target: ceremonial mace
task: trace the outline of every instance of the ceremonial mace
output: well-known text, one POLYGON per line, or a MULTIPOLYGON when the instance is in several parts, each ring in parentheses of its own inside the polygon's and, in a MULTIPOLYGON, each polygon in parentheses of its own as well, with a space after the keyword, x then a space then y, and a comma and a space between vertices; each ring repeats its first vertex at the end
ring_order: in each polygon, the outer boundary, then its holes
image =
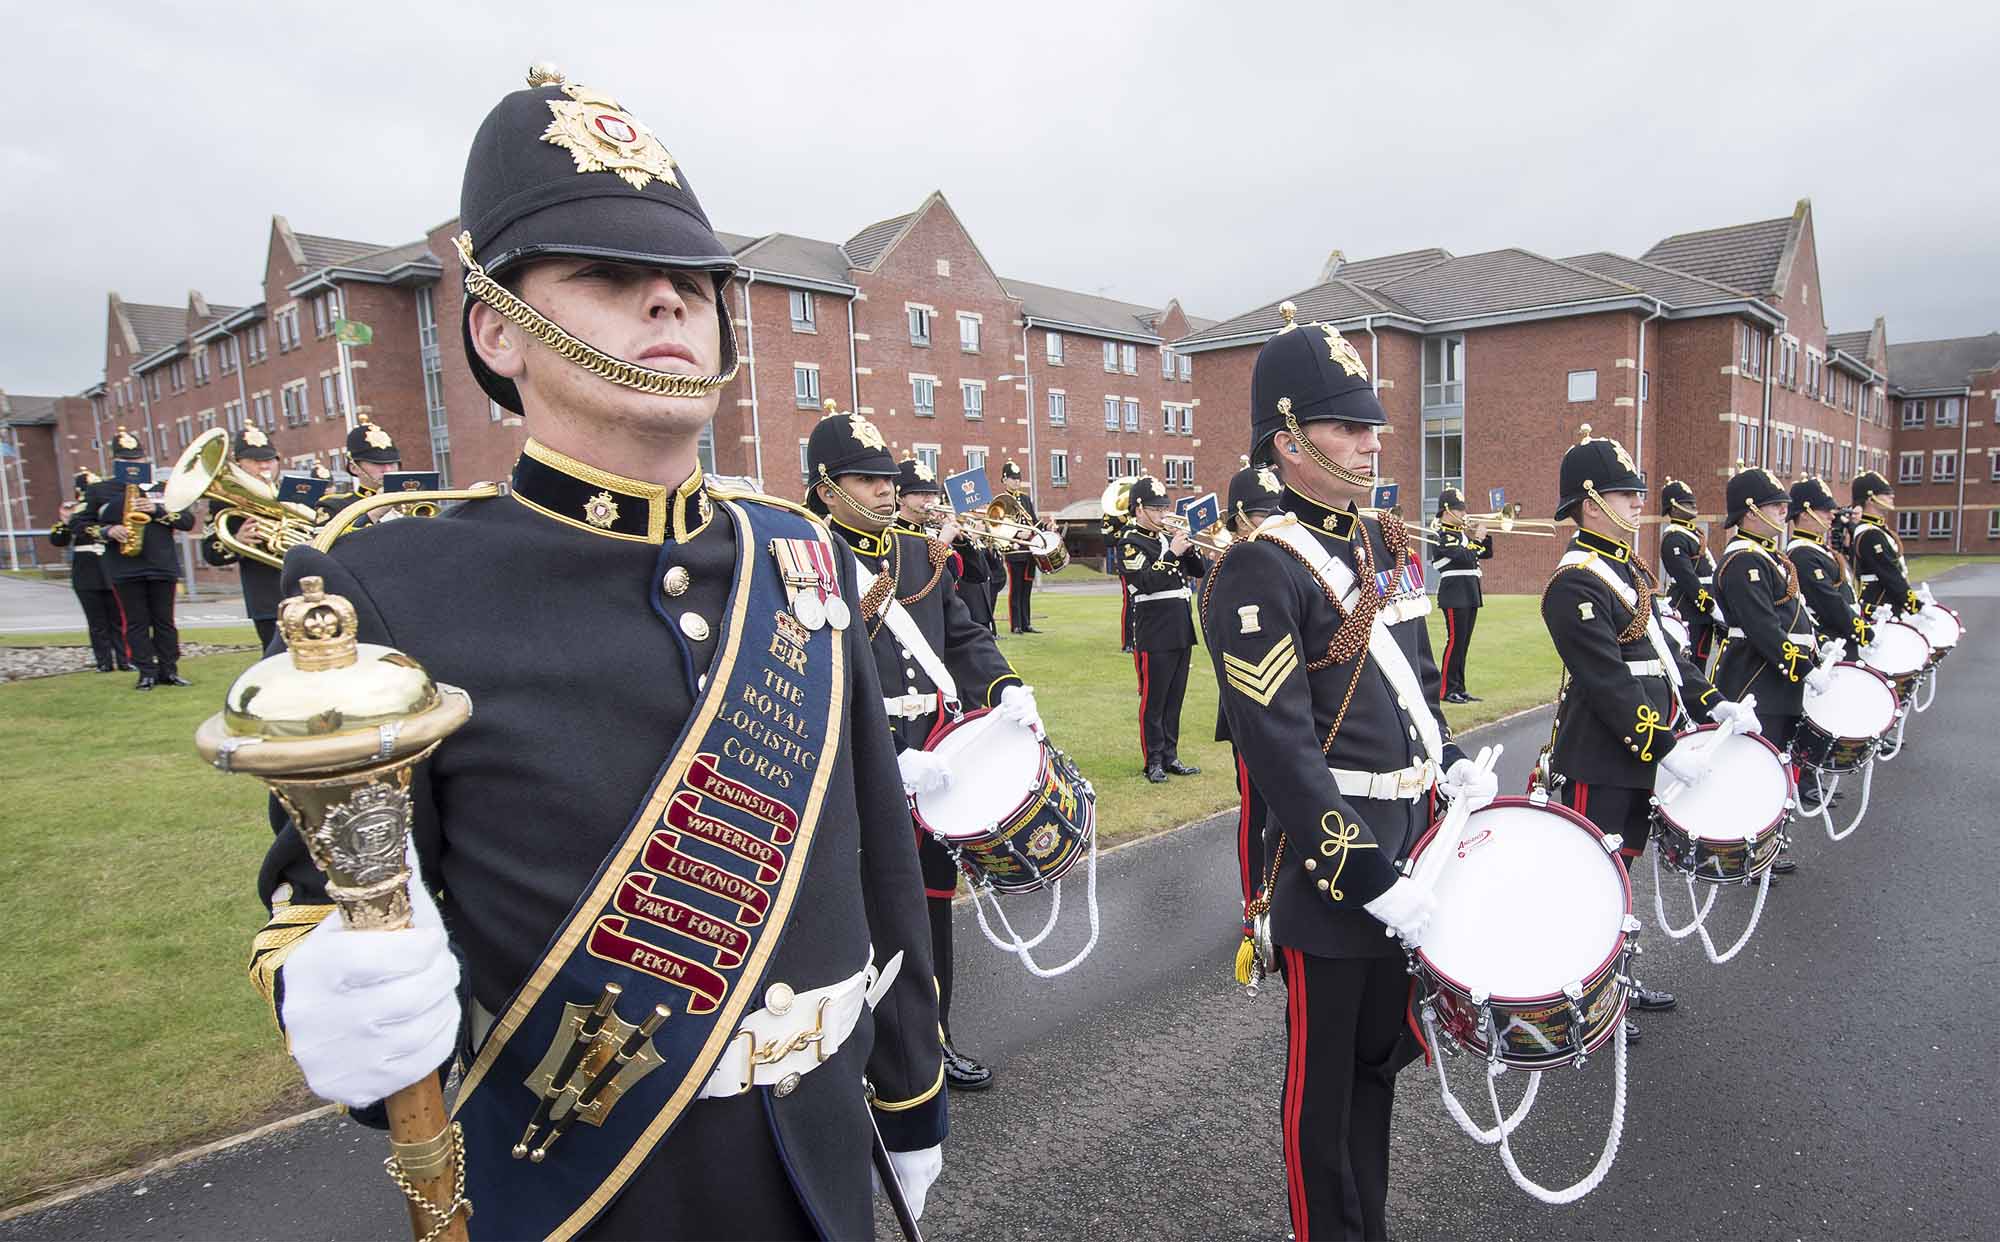
MULTIPOLYGON (((289 814, 348 929, 384 932, 410 927, 408 844, 412 815, 409 793, 414 767, 471 716, 470 698, 460 689, 435 683, 415 660, 393 648, 357 642, 357 613, 347 598, 325 592, 322 578, 306 576, 280 609, 278 623, 288 650, 259 661, 232 684, 222 710, 198 727, 195 742, 202 757, 224 772, 247 772, 263 780, 289 814)), ((425 1242, 465 1242, 471 1205, 464 1197, 463 1132, 449 1119, 438 1074, 430 1074, 387 1098, 392 1153, 384 1166, 407 1198, 414 1234, 425 1242)))

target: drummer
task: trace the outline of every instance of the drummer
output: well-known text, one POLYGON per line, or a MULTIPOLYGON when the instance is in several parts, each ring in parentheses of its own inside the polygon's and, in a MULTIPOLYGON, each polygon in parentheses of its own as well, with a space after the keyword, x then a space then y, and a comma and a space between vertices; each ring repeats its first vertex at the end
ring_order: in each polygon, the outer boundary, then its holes
MULTIPOLYGON (((1684 651, 1666 639, 1658 624, 1658 582, 1633 550, 1647 484, 1618 440, 1591 437, 1586 423, 1582 440, 1564 453, 1559 474, 1560 500, 1554 518, 1574 522, 1577 528, 1542 596, 1541 613, 1565 669, 1545 775, 1562 802, 1621 840, 1620 854, 1629 861, 1642 854, 1650 833, 1650 800, 1660 771, 1690 785, 1707 776, 1706 760, 1676 747, 1675 720, 1684 712, 1692 721, 1738 719, 1748 731, 1756 731, 1755 718, 1740 705, 1723 700, 1684 651)), ((1670 1010, 1678 1003, 1672 993, 1636 986, 1631 1003, 1638 1010, 1670 1010)), ((1635 1040, 1638 1028, 1628 1018, 1625 1037, 1635 1040)))
POLYGON ((1908 579, 1908 570, 1899 541, 1888 528, 1886 518, 1895 512, 1895 492, 1884 476, 1872 470, 1856 475, 1851 484, 1851 502, 1859 511, 1854 538, 1854 558, 1861 608, 1871 620, 1879 608, 1887 605, 1897 617, 1920 610, 1921 604, 1908 579))
POLYGON ((1821 479, 1810 476, 1795 483, 1790 490, 1791 538, 1785 551, 1796 572, 1802 594, 1821 640, 1842 643, 1846 660, 1857 659, 1859 647, 1872 641, 1872 628, 1860 612, 1844 559, 1828 542, 1837 502, 1821 479))
POLYGON ((1718 633, 1725 625, 1724 615, 1714 595, 1716 563, 1697 524, 1698 506, 1694 489, 1684 481, 1668 477, 1661 488, 1662 511, 1667 521, 1660 538, 1660 556, 1668 601, 1687 626, 1694 663, 1707 669, 1718 633))
MULTIPOLYGON (((1741 700, 1754 695, 1757 718, 1766 740, 1788 753, 1802 719, 1805 693, 1823 691, 1831 676, 1817 666, 1818 640, 1792 563, 1780 550, 1792 497, 1766 469, 1757 467, 1739 471, 1726 486, 1727 525, 1735 529, 1718 568, 1718 590, 1729 625, 1715 672, 1715 685, 1722 693, 1741 700)), ((1815 806, 1820 802, 1816 773, 1808 769, 1800 783, 1800 797, 1815 806)), ((1773 870, 1781 875, 1796 870, 1796 863, 1782 852, 1773 870)))
MULTIPOLYGON (((1230 743, 1237 791, 1240 799, 1237 838, 1241 892, 1246 908, 1257 895, 1263 869, 1262 838, 1267 806, 1249 776, 1248 768, 1229 733, 1225 702, 1219 701, 1216 740, 1230 743)), ((1281 515, 1282 485, 1270 467, 1244 467, 1231 477, 1226 496, 1228 530, 1233 540, 1251 538, 1264 523, 1281 515)))
MULTIPOLYGON (((862 595, 854 622, 868 627, 906 793, 923 794, 947 788, 952 772, 923 747, 935 728, 961 709, 989 708, 1039 734, 1043 730, 1032 690, 1015 673, 989 630, 975 621, 946 579, 956 525, 948 522, 940 539, 896 522, 898 468, 877 428, 861 414, 841 414, 831 408, 808 437, 807 472, 814 481, 806 501, 857 556, 862 595)), ((947 1084, 958 1090, 984 1090, 992 1085, 992 1070, 955 1050, 950 1019, 954 971, 951 909, 958 868, 944 846, 913 825, 929 906, 947 1084)))

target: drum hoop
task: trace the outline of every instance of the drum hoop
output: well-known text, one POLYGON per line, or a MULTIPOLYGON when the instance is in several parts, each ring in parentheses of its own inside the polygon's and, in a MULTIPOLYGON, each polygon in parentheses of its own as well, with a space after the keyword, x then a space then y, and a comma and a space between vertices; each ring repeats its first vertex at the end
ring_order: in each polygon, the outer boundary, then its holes
MULTIPOLYGON (((1890 720, 1884 731, 1893 727, 1895 711, 1900 707, 1900 698, 1891 679, 1878 670, 1859 661, 1840 661, 1833 667, 1855 669, 1874 677, 1890 696, 1891 706, 1890 720)), ((1801 710, 1802 727, 1813 729, 1821 735, 1840 741, 1859 742, 1876 740, 1882 737, 1880 733, 1867 738, 1835 733, 1816 723, 1808 713, 1801 710)))
MULTIPOLYGON (((1718 838, 1702 836, 1682 824, 1669 813, 1665 805, 1655 802, 1654 811, 1659 820, 1691 842, 1734 842, 1741 838, 1718 838)), ((1785 774, 1788 786, 1793 786, 1793 800, 1796 800, 1796 788, 1782 754, 1774 744, 1760 734, 1736 733, 1735 737, 1752 741, 1762 746, 1778 764, 1780 771, 1785 774)), ((1755 834, 1760 842, 1780 829, 1786 820, 1786 807, 1782 802, 1777 814, 1755 834)), ((1701 726, 1680 736, 1680 740, 1717 730, 1720 726, 1711 724, 1701 726)))
MULTIPOLYGON (((1043 792, 1048 786, 1053 764, 1050 745, 1045 737, 1036 738, 1038 763, 1035 778, 1027 794, 1009 810, 995 819, 992 832, 956 836, 934 827, 923 814, 915 795, 908 799, 913 820, 920 829, 941 842, 962 846, 1003 837, 1048 802, 1043 792)), ((963 714, 959 719, 942 723, 927 741, 924 750, 933 751, 951 734, 995 712, 995 708, 983 708, 963 714)))
POLYGON ((1882 637, 1898 628, 1909 631, 1922 645, 1923 653, 1915 667, 1907 671, 1889 672, 1872 665, 1867 666, 1878 672, 1882 672, 1891 679, 1914 675, 1921 672, 1929 662, 1932 649, 1930 642, 1920 629, 1902 621, 1890 621, 1878 627, 1877 642, 1880 643, 1882 637))
MULTIPOLYGON (((1621 886, 1625 919, 1632 916, 1632 901, 1629 874, 1622 860, 1612 851, 1603 849, 1606 835, 1584 816, 1552 798, 1543 804, 1528 796, 1511 795, 1496 798, 1481 809, 1522 807, 1552 812, 1587 831, 1612 865, 1621 886)), ((1420 946, 1412 953, 1424 975, 1471 1004, 1472 990, 1433 962, 1420 946)), ((1610 971, 1615 969, 1625 950, 1626 935, 1622 919, 1612 948, 1600 965, 1585 974, 1580 982, 1586 994, 1610 971)), ((1485 1003, 1512 1007, 1559 1004, 1567 1000, 1567 995, 1560 990, 1553 993, 1525 996, 1489 994, 1485 1003)), ((1412 866, 1435 838, 1442 824, 1442 819, 1430 827, 1406 857, 1412 866)))

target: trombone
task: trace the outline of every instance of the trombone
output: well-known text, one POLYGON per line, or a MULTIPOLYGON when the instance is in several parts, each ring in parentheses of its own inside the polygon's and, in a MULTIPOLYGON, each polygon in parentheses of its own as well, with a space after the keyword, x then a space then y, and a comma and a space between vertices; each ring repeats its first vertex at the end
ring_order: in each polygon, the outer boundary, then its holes
MULTIPOLYGON (((1233 538, 1224 521, 1202 531, 1193 531, 1187 518, 1180 514, 1161 514, 1158 521, 1168 531, 1185 535, 1198 551, 1211 556, 1220 555, 1233 538)), ((1131 489, 1143 475, 1129 475, 1114 479, 1106 488, 1101 497, 1101 507, 1105 515, 1125 523, 1133 522, 1130 500, 1131 489)))
MULTIPOLYGON (((1509 534, 1528 537, 1556 538, 1555 522, 1545 519, 1523 519, 1518 516, 1521 506, 1517 503, 1508 503, 1499 511, 1467 515, 1462 521, 1466 528, 1483 522, 1493 528, 1488 534, 1509 534)), ((1433 533, 1436 528, 1417 520, 1409 519, 1389 510, 1362 507, 1361 512, 1382 521, 1396 520, 1402 523, 1411 539, 1435 546, 1438 542, 1433 533)))
POLYGON ((937 537, 947 521, 954 522, 967 537, 984 542, 996 551, 1034 554, 1039 557, 1053 557, 1062 546, 1059 534, 1046 528, 1000 516, 1001 502, 997 500, 984 511, 974 510, 958 513, 942 502, 932 505, 926 513, 924 525, 932 537, 937 537))

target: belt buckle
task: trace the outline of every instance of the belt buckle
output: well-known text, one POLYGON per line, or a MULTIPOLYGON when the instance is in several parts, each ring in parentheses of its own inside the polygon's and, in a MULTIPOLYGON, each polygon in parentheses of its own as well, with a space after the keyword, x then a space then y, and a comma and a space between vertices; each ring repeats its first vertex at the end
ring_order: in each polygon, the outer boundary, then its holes
POLYGON ((1397 791, 1400 798, 1413 799, 1420 795, 1428 785, 1430 764, 1427 760, 1422 763, 1405 769, 1398 774, 1397 791))

